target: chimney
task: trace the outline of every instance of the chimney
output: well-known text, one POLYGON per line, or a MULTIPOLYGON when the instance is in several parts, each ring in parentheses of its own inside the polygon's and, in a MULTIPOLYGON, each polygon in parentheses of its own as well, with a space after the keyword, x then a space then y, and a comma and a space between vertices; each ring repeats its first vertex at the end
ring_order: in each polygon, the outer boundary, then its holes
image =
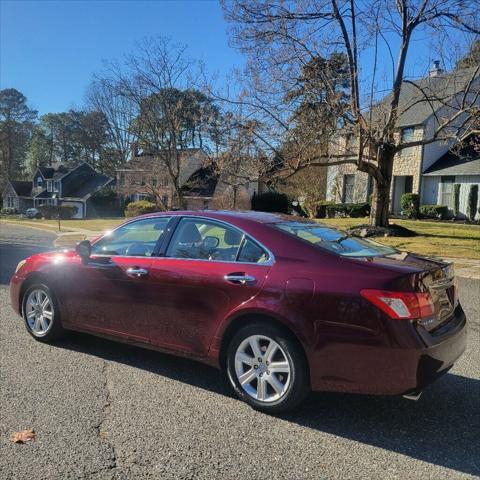
POLYGON ((429 71, 429 77, 434 77, 438 76, 443 73, 444 73, 444 70, 440 67, 440 63, 442 63, 438 60, 434 60, 436 61, 433 61, 432 66, 429 71))

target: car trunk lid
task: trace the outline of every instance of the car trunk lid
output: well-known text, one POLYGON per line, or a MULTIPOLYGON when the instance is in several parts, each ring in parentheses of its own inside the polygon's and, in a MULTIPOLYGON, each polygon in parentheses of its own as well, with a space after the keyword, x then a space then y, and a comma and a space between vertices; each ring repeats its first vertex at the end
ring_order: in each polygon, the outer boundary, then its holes
POLYGON ((417 292, 426 292, 430 295, 433 305, 433 315, 420 319, 419 323, 431 333, 451 318, 458 303, 456 285, 453 265, 438 260, 403 252, 399 252, 391 255, 357 259, 357 261, 364 261, 373 266, 390 271, 396 271, 399 275, 396 285, 402 290, 411 288, 417 292))
POLYGON ((417 274, 418 278, 418 287, 423 291, 427 291, 431 296, 434 307, 434 315, 430 317, 422 319, 420 323, 427 331, 432 332, 452 317, 458 302, 456 282, 455 281, 453 264, 446 264, 438 268, 417 274))

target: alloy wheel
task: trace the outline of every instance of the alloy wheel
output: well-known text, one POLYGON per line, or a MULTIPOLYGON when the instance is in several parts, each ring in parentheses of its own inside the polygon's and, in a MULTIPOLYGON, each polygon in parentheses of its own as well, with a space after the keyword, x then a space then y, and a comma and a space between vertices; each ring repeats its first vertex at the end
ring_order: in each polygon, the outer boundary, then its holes
POLYGON ((54 316, 54 312, 53 301, 44 289, 34 289, 29 294, 25 303, 25 317, 29 328, 35 336, 44 336, 48 332, 52 325, 54 316))
POLYGON ((291 366, 287 356, 279 344, 269 337, 261 335, 252 335, 243 340, 238 347, 235 354, 235 371, 238 381, 245 392, 251 397, 259 401, 268 403, 276 401, 282 398, 287 391, 290 383, 291 375, 291 366))

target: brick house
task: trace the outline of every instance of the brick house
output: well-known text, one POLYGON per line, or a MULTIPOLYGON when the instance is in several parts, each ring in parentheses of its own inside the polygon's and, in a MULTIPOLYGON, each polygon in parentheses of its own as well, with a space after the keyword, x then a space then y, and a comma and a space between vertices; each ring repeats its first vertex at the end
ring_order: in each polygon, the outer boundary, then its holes
MULTIPOLYGON (((165 166, 162 165, 158 158, 150 154, 145 154, 138 151, 135 145, 132 148, 133 154, 131 160, 124 163, 121 167, 116 170, 116 181, 117 195, 122 202, 129 201, 135 201, 152 198, 156 195, 168 209, 176 207, 175 190, 165 166)), ((179 180, 180 186, 184 185, 194 172, 211 163, 209 156, 200 147, 181 150, 179 154, 179 180)))
MULTIPOLYGON (((179 182, 187 205, 187 209, 195 210, 233 208, 232 197, 236 198, 236 208, 250 208, 250 200, 254 192, 258 191, 258 181, 252 182, 245 181, 242 185, 235 186, 235 190, 230 184, 229 178, 233 173, 225 171, 219 172, 216 164, 200 147, 180 150, 179 182)), ((153 155, 140 153, 134 144, 132 159, 116 170, 116 182, 117 194, 121 202, 149 199, 153 201, 159 199, 166 209, 178 208, 175 189, 171 183, 171 178, 159 159, 153 155)))
MULTIPOLYGON (((408 141, 432 139, 439 119, 445 118, 456 110, 452 107, 463 97, 463 93, 475 69, 467 69, 453 73, 444 73, 436 61, 428 76, 415 82, 416 86, 406 82, 401 86, 400 107, 401 113, 397 121, 397 130, 395 135, 398 140, 408 141), (421 90, 434 94, 443 101, 426 101, 421 90)), ((408 148, 401 151, 395 157, 393 168, 393 176, 391 188, 391 213, 401 214, 400 199, 404 193, 418 193, 422 204, 443 204, 447 197, 441 193, 451 190, 452 176, 426 175, 435 164, 454 147, 454 142, 438 140, 428 144, 408 148)), ((355 164, 329 165, 327 176, 327 199, 339 202, 366 202, 373 191, 373 180, 367 173, 357 171, 355 164)), ((347 135, 340 135, 334 143, 333 153, 348 158, 355 158, 358 147, 354 138, 347 135)), ((388 95, 372 111, 372 120, 380 125, 385 121, 385 107, 390 99, 388 95)), ((463 179, 459 173, 459 178, 452 181, 463 183, 479 183, 480 177, 473 175, 463 179)), ((476 92, 480 87, 480 79, 478 75, 472 85, 476 92)), ((452 201, 449 196, 448 207, 453 208, 452 201)), ((466 205, 462 204, 461 212, 465 213, 466 205)), ((464 162, 460 156, 456 163, 464 162)))
POLYGON ((24 213, 26 209, 46 205, 58 205, 73 206, 77 208, 74 218, 83 218, 93 215, 95 211, 93 197, 94 193, 104 187, 112 185, 114 178, 96 172, 88 163, 82 163, 75 168, 67 168, 61 165, 57 167, 38 167, 35 172, 31 181, 8 181, 2 195, 4 207, 14 208, 20 213, 24 213))

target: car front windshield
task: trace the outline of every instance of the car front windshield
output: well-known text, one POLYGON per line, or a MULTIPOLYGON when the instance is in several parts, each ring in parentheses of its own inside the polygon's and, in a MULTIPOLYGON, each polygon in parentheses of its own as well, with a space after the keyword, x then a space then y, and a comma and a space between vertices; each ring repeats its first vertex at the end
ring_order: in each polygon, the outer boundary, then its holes
POLYGON ((353 257, 369 257, 390 255, 399 252, 395 249, 370 240, 350 235, 330 227, 324 225, 311 222, 291 222, 284 222, 273 224, 277 228, 287 232, 307 242, 342 256, 353 257))

